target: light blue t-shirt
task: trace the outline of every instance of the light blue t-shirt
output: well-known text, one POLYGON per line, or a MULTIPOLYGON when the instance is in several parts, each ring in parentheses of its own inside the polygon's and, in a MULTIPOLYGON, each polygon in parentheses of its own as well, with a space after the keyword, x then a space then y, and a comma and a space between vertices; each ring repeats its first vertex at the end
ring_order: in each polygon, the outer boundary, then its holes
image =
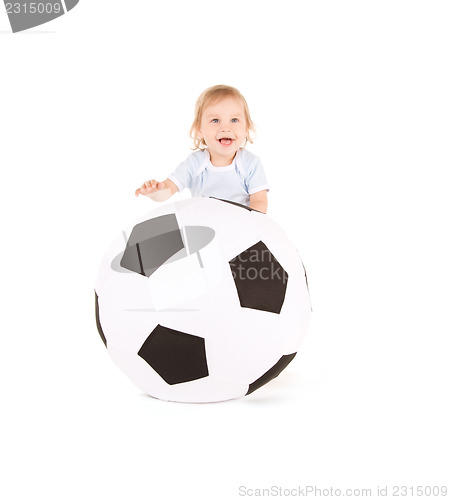
POLYGON ((264 190, 269 190, 268 184, 262 164, 259 158, 245 149, 239 149, 232 163, 228 166, 216 167, 211 164, 209 151, 205 149, 193 153, 183 162, 167 177, 174 182, 180 191, 185 188, 190 189, 193 197, 197 196, 214 197, 236 202, 248 206, 250 202, 249 195, 264 190))

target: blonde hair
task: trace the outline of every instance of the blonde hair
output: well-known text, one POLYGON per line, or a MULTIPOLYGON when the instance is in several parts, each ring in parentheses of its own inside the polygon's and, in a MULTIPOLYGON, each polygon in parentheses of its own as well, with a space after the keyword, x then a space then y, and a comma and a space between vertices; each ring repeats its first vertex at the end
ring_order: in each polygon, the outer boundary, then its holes
POLYGON ((240 91, 233 87, 225 85, 215 85, 203 91, 196 101, 194 119, 193 123, 190 129, 190 136, 193 140, 194 144, 193 150, 206 149, 206 144, 203 138, 198 138, 198 132, 200 125, 203 112, 208 106, 222 99, 230 97, 240 99, 243 105, 245 117, 248 129, 248 136, 244 145, 245 146, 247 142, 254 143, 250 133, 255 133, 255 127, 250 115, 247 103, 240 91))

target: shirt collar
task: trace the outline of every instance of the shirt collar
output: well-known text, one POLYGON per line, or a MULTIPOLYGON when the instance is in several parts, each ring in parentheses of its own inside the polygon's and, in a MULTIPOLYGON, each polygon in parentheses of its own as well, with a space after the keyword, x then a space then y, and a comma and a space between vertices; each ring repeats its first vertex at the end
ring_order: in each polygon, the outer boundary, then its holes
MULTIPOLYGON (((196 175, 198 176, 205 170, 208 165, 211 165, 210 158, 210 154, 208 150, 204 148, 204 159, 200 166, 197 170, 196 175)), ((245 175, 244 174, 241 157, 241 147, 237 152, 237 153, 233 161, 233 162, 236 166, 239 172, 243 175, 245 175)))

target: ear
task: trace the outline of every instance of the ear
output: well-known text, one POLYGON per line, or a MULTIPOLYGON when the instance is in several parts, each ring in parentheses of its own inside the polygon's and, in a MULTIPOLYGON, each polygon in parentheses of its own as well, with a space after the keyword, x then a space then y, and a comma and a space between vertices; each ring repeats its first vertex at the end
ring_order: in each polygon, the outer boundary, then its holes
POLYGON ((249 127, 247 127, 245 133, 245 137, 244 146, 246 146, 246 145, 249 141, 250 134, 249 127))

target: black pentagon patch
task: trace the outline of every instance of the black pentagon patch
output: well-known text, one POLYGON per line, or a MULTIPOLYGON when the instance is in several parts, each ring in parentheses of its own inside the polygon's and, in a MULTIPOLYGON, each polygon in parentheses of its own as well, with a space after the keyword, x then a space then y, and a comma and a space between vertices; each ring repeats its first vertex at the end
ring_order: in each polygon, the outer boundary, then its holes
POLYGON ((125 251, 120 263, 123 268, 133 271, 147 277, 151 276, 160 266, 179 251, 184 248, 183 242, 175 214, 169 214, 151 219, 138 224, 134 227, 127 243, 125 251))
POLYGON ((157 326, 148 337, 137 354, 143 359, 170 385, 196 380, 205 377, 209 375, 206 357, 204 338, 178 331, 159 325, 157 326))
POLYGON ((105 346, 107 347, 107 341, 104 334, 100 321, 99 309, 98 296, 96 292, 95 293, 95 312, 97 329, 102 340, 105 346))
POLYGON ((229 263, 236 287, 241 307, 255 309, 279 314, 281 310, 285 297, 288 278, 288 274, 283 268, 265 244, 260 241, 235 257, 229 263))
POLYGON ((296 353, 291 354, 282 356, 275 365, 264 374, 255 381, 249 385, 249 389, 246 395, 250 394, 264 385, 278 376, 295 357, 296 353))

